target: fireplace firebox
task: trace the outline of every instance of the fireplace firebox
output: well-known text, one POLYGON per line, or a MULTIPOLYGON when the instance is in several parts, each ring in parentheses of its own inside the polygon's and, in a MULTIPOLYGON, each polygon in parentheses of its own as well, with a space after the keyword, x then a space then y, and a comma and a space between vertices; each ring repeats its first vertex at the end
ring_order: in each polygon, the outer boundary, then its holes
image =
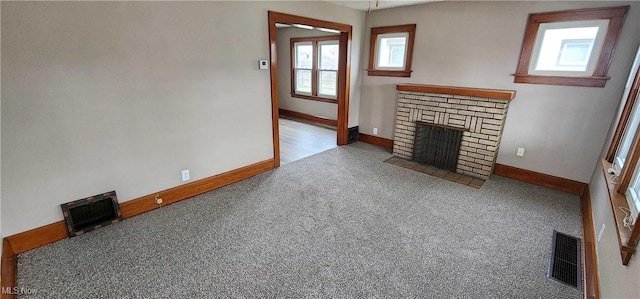
POLYGON ((463 133, 462 130, 444 126, 440 126, 417 121, 416 126, 415 141, 412 160, 426 165, 430 165, 438 168, 447 170, 452 172, 456 172, 460 147, 463 133))

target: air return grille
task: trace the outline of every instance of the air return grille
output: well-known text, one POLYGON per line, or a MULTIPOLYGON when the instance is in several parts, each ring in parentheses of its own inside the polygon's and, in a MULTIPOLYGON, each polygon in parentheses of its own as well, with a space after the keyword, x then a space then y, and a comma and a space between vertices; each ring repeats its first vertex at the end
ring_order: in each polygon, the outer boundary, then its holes
POLYGON ((61 206, 62 210, 70 237, 76 236, 104 226, 118 222, 122 219, 120 210, 115 191, 105 193, 63 204, 61 206))
POLYGON ((547 277, 548 277, 581 290, 582 290, 581 275, 581 240, 577 238, 558 232, 554 230, 552 242, 551 254, 548 268, 547 277))

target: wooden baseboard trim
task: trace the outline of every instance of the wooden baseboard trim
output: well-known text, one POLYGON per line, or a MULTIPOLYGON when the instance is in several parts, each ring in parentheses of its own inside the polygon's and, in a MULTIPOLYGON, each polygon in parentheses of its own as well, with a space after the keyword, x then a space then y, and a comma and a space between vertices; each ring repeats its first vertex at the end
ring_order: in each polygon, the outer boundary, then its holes
MULTIPOLYGON (((1 283, 0 283, 2 290, 13 290, 16 285, 17 261, 17 256, 12 247, 9 241, 5 238, 3 241, 2 255, 1 262, 1 283)), ((15 294, 6 293, 3 291, 1 298, 4 299, 11 299, 15 298, 15 294)))
POLYGON ((359 133, 359 141, 371 144, 385 148, 389 150, 393 150, 393 145, 394 141, 392 140, 379 137, 365 134, 359 133))
POLYGON ((599 281, 598 274, 595 235, 595 230, 593 220, 590 193, 588 186, 588 184, 581 197, 581 209, 583 233, 583 280, 584 284, 583 289, 584 299, 599 299, 599 281))
POLYGON ((51 243, 64 239, 68 237, 68 233, 66 225, 64 221, 59 221, 54 223, 53 223, 24 232, 6 237, 5 240, 8 240, 16 254, 19 254, 26 251, 51 243))
POLYGON ((319 116, 316 116, 304 113, 288 110, 282 109, 278 109, 280 115, 305 120, 322 124, 334 127, 337 127, 337 120, 335 120, 319 116))
MULTIPOLYGON (((270 170, 274 168, 274 162, 272 158, 264 161, 196 181, 158 192, 125 202, 120 205, 123 218, 129 218, 161 207, 170 204, 234 183, 270 170), (163 200, 163 204, 159 206, 155 204, 155 195, 159 195, 163 200)), ((54 242, 61 240, 68 237, 68 233, 64 221, 60 221, 4 238, 5 244, 9 244, 13 252, 17 254, 54 242)))
POLYGON ((566 192, 577 195, 581 195, 588 184, 568 179, 545 174, 501 164, 496 164, 494 170, 494 174, 526 182, 545 187, 566 192))
POLYGON ((121 209, 123 218, 127 218, 149 211, 159 208, 155 203, 155 196, 158 195, 163 199, 163 206, 183 200, 245 179, 273 169, 273 159, 264 161, 247 166, 193 182, 141 197, 121 204, 121 209))

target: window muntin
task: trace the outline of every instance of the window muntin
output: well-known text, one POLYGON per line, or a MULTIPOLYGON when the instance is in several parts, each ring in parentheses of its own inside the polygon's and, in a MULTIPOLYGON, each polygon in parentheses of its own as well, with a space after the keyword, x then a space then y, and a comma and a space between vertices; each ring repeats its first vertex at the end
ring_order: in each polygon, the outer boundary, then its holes
POLYGON ((312 76, 313 54, 313 45, 309 42, 299 42, 294 44, 294 60, 295 92, 302 94, 311 94, 312 90, 312 76))
POLYGON ((338 41, 322 41, 318 43, 318 74, 317 78, 318 82, 318 95, 323 97, 336 98, 337 94, 337 74, 339 62, 339 46, 338 41))
POLYGON ((306 99, 329 102, 337 102, 339 61, 340 48, 338 36, 325 36, 302 38, 293 38, 290 40, 291 46, 291 96, 306 99))
POLYGON ((590 21, 545 23, 539 26, 531 61, 529 67, 529 73, 537 75, 576 76, 592 76, 606 35, 609 20, 594 20, 590 21))

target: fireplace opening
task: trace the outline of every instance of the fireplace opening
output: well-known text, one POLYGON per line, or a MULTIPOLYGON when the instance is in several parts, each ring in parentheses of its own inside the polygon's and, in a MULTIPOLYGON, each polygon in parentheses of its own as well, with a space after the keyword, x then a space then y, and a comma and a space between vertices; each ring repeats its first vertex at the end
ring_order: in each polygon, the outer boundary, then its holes
POLYGON ((462 130, 445 126, 430 124, 422 122, 416 122, 415 140, 412 160, 422 164, 429 165, 452 172, 456 172, 459 153, 463 132, 462 130))

